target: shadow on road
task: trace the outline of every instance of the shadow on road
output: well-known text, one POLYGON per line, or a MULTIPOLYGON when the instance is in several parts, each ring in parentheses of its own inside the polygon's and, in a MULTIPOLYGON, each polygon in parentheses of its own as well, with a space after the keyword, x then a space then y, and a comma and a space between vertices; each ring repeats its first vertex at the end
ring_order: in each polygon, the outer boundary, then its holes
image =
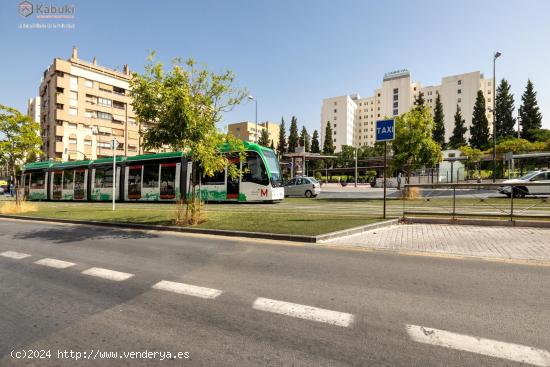
POLYGON ((158 235, 147 233, 140 231, 115 229, 106 227, 100 227, 80 226, 69 226, 62 228, 53 228, 32 230, 27 232, 14 235, 13 238, 22 240, 29 239, 40 239, 50 241, 54 243, 63 243, 76 242, 84 240, 97 239, 105 240, 128 239, 147 239, 159 237, 158 235))

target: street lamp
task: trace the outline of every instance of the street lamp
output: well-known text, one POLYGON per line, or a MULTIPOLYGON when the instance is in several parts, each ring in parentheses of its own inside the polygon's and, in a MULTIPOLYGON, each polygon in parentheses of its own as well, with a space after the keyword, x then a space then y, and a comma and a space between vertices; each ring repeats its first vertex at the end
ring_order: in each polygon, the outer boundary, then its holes
POLYGON ((258 103, 256 98, 249 94, 248 99, 254 101, 255 103, 255 130, 256 128, 255 141, 257 144, 258 140, 258 103))
POLYGON ((495 117, 496 101, 496 59, 502 55, 499 51, 494 53, 493 64, 493 106, 492 110, 493 120, 493 183, 496 182, 496 121, 495 117))
POLYGON ((358 170, 357 166, 358 154, 358 148, 356 147, 354 152, 355 164, 355 183, 354 187, 357 188, 357 180, 358 170))

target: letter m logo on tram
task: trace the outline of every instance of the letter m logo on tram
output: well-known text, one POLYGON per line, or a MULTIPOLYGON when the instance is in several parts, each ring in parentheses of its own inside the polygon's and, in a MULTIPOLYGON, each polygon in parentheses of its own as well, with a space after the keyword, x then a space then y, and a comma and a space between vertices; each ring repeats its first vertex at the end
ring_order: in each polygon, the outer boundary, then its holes
POLYGON ((261 197, 267 197, 268 195, 268 190, 266 189, 261 189, 260 192, 261 197))

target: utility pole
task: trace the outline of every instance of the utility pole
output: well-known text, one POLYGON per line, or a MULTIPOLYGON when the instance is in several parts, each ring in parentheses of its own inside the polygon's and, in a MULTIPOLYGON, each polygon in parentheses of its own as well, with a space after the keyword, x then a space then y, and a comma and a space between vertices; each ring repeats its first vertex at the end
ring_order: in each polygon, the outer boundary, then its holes
POLYGON ((495 117, 496 101, 496 59, 502 55, 499 51, 494 53, 493 64, 493 106, 492 110, 493 122, 493 183, 497 182, 496 181, 496 121, 495 117))
POLYGON ((358 149, 356 146, 355 151, 355 188, 357 188, 358 170, 357 164, 358 162, 358 149))
POLYGON ((113 159, 112 190, 113 188, 112 195, 112 211, 115 211, 116 187, 116 149, 118 146, 118 141, 113 136, 112 143, 113 159))

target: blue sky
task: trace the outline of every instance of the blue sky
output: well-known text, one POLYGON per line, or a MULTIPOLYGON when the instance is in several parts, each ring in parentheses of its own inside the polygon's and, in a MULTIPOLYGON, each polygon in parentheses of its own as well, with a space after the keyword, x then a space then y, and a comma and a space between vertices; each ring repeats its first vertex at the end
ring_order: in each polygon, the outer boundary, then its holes
MULTIPOLYGON (((160 61, 168 61, 176 56, 191 57, 217 71, 229 69, 235 72, 237 85, 248 89, 259 100, 259 120, 279 121, 283 115, 287 123, 294 114, 310 131, 318 128, 322 98, 352 93, 371 95, 385 72, 405 68, 410 70, 413 78, 426 85, 439 83, 443 76, 479 70, 487 76, 492 75, 492 52, 497 49, 504 55, 498 60, 497 78, 505 77, 511 82, 517 108, 528 77, 534 82, 543 115, 544 126, 550 129, 550 74, 547 66, 550 59, 549 28, 550 1, 485 1, 459 1, 299 0, 105 1, 72 1, 54 0, 45 3, 59 6, 75 4, 75 29, 63 30, 18 29, 19 24, 28 21, 17 14, 18 1, 4 0, 0 6, 0 33, 2 37, 2 56, 0 60, 0 102, 26 111, 26 99, 36 94, 42 73, 55 57, 68 58, 73 45, 78 45, 80 58, 90 60, 95 56, 100 65, 120 68, 127 62, 132 70, 141 71, 150 50, 156 50, 160 61)), ((254 119, 254 105, 246 102, 224 116, 224 123, 254 119)))

